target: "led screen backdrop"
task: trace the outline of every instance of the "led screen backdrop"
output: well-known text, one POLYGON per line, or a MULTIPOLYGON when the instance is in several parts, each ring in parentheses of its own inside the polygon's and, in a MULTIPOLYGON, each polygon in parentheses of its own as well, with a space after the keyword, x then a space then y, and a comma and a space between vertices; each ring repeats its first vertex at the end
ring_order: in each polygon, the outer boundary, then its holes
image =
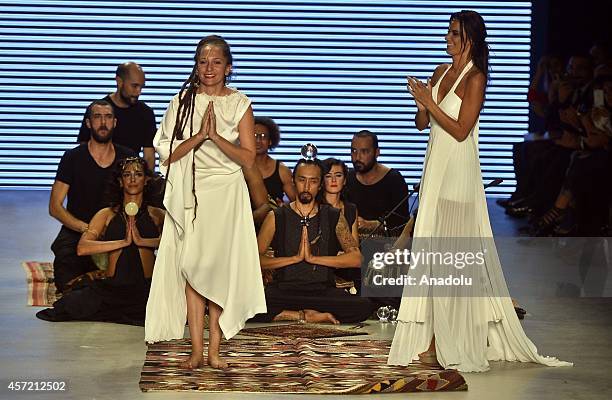
POLYGON ((190 72, 195 45, 201 37, 214 32, 223 36, 231 43, 235 60, 233 85, 251 97, 256 115, 272 116, 282 128, 282 142, 273 154, 292 167, 304 142, 312 142, 319 146, 321 156, 335 156, 348 161, 350 137, 359 129, 369 129, 379 135, 382 152, 379 161, 400 170, 410 184, 419 180, 428 135, 416 131, 413 122, 415 108, 404 85, 407 73, 426 79, 436 65, 447 61, 444 38, 450 13, 467 7, 481 12, 487 24, 492 52, 492 72, 486 105, 481 117, 481 158, 485 182, 499 176, 507 180, 489 193, 512 191, 514 185, 510 147, 526 133, 528 122, 527 92, 529 73, 531 2, 463 1, 262 1, 227 0, 219 1, 8 1, 0 1, 0 187, 48 187, 52 182, 60 155, 74 144, 85 107, 90 102, 114 90, 114 70, 119 63, 132 59, 142 65, 147 75, 147 84, 141 98, 154 108, 158 123, 170 99, 190 72))

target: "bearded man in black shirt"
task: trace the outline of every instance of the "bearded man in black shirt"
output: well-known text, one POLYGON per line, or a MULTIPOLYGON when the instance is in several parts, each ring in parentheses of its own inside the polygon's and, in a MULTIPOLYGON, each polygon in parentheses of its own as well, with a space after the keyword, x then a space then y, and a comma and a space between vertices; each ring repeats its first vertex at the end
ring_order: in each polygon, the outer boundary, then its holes
POLYGON ((76 249, 81 234, 89 229, 88 223, 97 211, 104 207, 103 197, 106 184, 110 176, 113 164, 117 160, 136 155, 131 149, 111 143, 116 120, 111 104, 103 100, 95 100, 87 109, 86 125, 91 129, 91 136, 88 142, 66 151, 60 161, 50 196, 49 205, 49 214, 62 223, 62 227, 51 248, 55 255, 54 266, 55 285, 60 292, 64 290, 68 282, 79 275, 97 269, 89 256, 77 256, 76 249), (67 197, 67 205, 63 205, 67 197))
MULTIPOLYGON (((148 167, 153 173, 155 165, 155 153, 153 145, 153 140, 156 130, 156 124, 153 110, 146 104, 138 99, 145 85, 145 75, 143 69, 137 64, 133 62, 126 62, 118 66, 116 72, 116 91, 102 98, 112 105, 117 122, 113 135, 113 141, 131 149, 137 154, 143 151, 143 157, 147 162, 148 167)), ((90 139, 91 131, 86 122, 86 116, 84 116, 79 133, 78 142, 85 143, 90 139)))
MULTIPOLYGON (((361 233, 369 233, 375 230, 380 230, 383 226, 379 221, 407 196, 408 190, 404 179, 399 171, 378 163, 377 159, 380 154, 377 135, 369 131, 363 130, 354 135, 351 144, 351 158, 354 168, 349 171, 346 188, 346 196, 347 200, 357 205, 359 215, 358 220, 358 228, 361 233)), ((386 221, 387 233, 391 236, 398 236, 401 232, 403 226, 408 220, 408 203, 405 199, 403 202, 386 221)))

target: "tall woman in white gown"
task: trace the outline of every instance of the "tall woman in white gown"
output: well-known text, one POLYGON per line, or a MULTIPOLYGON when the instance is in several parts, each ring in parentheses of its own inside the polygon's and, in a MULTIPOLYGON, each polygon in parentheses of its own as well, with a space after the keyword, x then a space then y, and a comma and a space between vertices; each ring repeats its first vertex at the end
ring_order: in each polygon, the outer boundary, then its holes
POLYGON ((231 72, 232 58, 229 45, 219 36, 208 36, 200 41, 196 50, 194 67, 190 76, 168 107, 154 140, 162 171, 166 171, 167 184, 164 199, 167 215, 152 278, 152 285, 146 311, 145 340, 151 342, 182 338, 187 317, 192 344, 191 357, 181 365, 186 368, 197 368, 203 365, 203 336, 205 307, 208 303, 210 332, 207 363, 214 368, 224 368, 228 365, 219 356, 221 333, 229 339, 243 327, 247 319, 266 310, 257 245, 247 189, 241 168, 253 166, 255 155, 254 120, 249 98, 241 93, 226 86, 225 82, 231 72))
MULTIPOLYGON (((436 291, 430 287, 418 286, 406 286, 398 316, 398 323, 387 363, 395 365, 406 365, 416 360, 439 362, 443 367, 468 372, 489 370, 489 360, 535 362, 553 366, 567 366, 572 364, 538 355, 536 348, 523 331, 512 304, 492 237, 479 162, 478 148, 479 114, 483 105, 488 73, 488 46, 486 42, 486 29, 482 17, 474 11, 462 11, 452 15, 446 37, 447 52, 452 58, 452 64, 438 66, 427 84, 409 77, 408 88, 417 103, 416 125, 419 130, 431 127, 421 184, 418 215, 414 231, 413 250, 417 243, 427 243, 430 249, 442 243, 440 251, 451 250, 454 238, 472 238, 458 247, 469 243, 474 254, 486 248, 483 268, 472 270, 474 285, 436 291)), ((426 269, 428 276, 448 276, 448 270, 440 270, 429 264, 426 269)))

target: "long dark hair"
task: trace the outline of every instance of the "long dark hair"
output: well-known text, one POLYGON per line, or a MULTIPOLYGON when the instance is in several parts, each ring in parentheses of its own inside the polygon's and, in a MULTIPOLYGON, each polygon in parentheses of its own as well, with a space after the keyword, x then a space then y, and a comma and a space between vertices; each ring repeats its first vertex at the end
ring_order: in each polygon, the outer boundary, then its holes
MULTIPOLYGON (((197 71, 198 60, 203 48, 207 46, 213 46, 221 49, 229 65, 233 65, 233 59, 229 45, 221 36, 215 35, 209 35, 199 41, 194 57, 194 64, 191 74, 182 86, 178 96, 179 102, 173 133, 171 138, 169 159, 171 159, 173 143, 175 139, 183 140, 186 127, 189 121, 189 138, 194 135, 193 117, 195 106, 195 100, 199 83, 197 71)), ((192 191, 195 201, 194 216, 193 220, 195 220, 198 204, 195 186, 195 156, 192 165, 192 174, 193 178, 192 191)), ((169 176, 171 164, 169 162, 166 176, 169 176)), ((227 83, 229 76, 225 76, 224 83, 227 83)), ((198 147, 193 149, 194 154, 198 147)))
MULTIPOLYGON (((325 168, 326 172, 325 174, 330 173, 333 166, 340 166, 344 175, 345 183, 340 193, 340 200, 344 201, 346 196, 346 185, 348 177, 348 168, 346 164, 342 160, 335 158, 331 157, 322 161, 325 168)), ((323 183, 323 192, 325 192, 325 180, 323 183)), ((323 201, 327 203, 326 199, 324 194, 323 201)))
POLYGON ((479 13, 471 10, 464 10, 454 13, 450 16, 449 25, 453 21, 458 21, 460 25, 460 33, 462 40, 462 51, 469 40, 472 44, 470 57, 474 65, 485 75, 487 84, 488 84, 490 74, 489 55, 489 46, 486 40, 487 34, 486 26, 482 17, 479 13))
POLYGON ((139 165, 142 169, 146 179, 143 194, 143 199, 139 211, 146 209, 147 204, 149 204, 154 194, 154 191, 151 184, 151 179, 153 179, 153 173, 148 169, 146 161, 140 157, 128 157, 128 158, 117 160, 114 164, 108 181, 106 186, 105 197, 105 203, 116 213, 122 210, 124 199, 124 191, 121 184, 122 180, 122 174, 129 166, 134 164, 139 165))

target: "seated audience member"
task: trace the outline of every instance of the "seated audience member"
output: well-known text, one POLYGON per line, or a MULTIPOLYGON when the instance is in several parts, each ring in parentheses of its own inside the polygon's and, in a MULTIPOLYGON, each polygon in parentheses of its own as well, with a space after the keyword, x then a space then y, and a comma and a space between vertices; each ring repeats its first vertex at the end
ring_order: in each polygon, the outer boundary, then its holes
POLYGON ((319 201, 324 174, 324 167, 319 160, 299 160, 293 172, 294 180, 298 194, 298 199, 287 206, 277 208, 266 217, 258 235, 258 244, 262 270, 274 270, 274 280, 265 289, 268 313, 255 316, 254 321, 266 321, 297 320, 311 322, 347 323, 362 321, 368 318, 373 310, 373 305, 368 299, 350 294, 342 289, 336 288, 334 272, 335 268, 359 268, 361 263, 361 254, 356 240, 352 235, 346 219, 341 211, 319 201), (266 252, 271 243, 275 257, 266 256, 266 252), (337 255, 340 248, 344 254, 337 255))
POLYGON ((531 214, 535 219, 543 214, 553 203, 563 183, 565 172, 569 164, 571 154, 579 148, 579 140, 582 130, 578 117, 579 109, 589 108, 592 101, 592 85, 593 67, 590 59, 582 56, 572 56, 568 62, 566 74, 552 81, 549 101, 550 105, 550 119, 547 123, 551 139, 545 140, 523 142, 519 156, 521 160, 518 166, 515 161, 515 172, 517 179, 517 190, 510 202, 500 204, 506 207, 506 213, 514 217, 523 217, 531 214))
POLYGON ((542 133, 548 130, 547 123, 549 112, 549 96, 553 80, 557 79, 563 72, 563 63, 560 57, 552 55, 548 56, 543 56, 538 63, 536 71, 530 83, 528 94, 528 99, 531 109, 536 117, 533 128, 530 125, 530 132, 542 133))
POLYGON ((585 112, 580 116, 581 126, 586 134, 580 137, 580 150, 576 150, 572 155, 571 161, 566 173, 562 190, 557 197, 553 206, 532 224, 530 233, 535 236, 546 236, 550 234, 563 235, 576 234, 582 236, 597 236, 603 234, 602 229, 606 227, 610 198, 610 188, 605 183, 610 181, 612 160, 610 154, 610 139, 612 135, 612 126, 610 122, 610 113, 612 109, 612 80, 610 76, 603 76, 595 81, 594 97, 600 97, 594 104, 592 109, 585 112))
POLYGON ((91 320, 143 325, 155 258, 154 252, 159 244, 165 211, 149 205, 150 194, 147 190, 147 185, 152 175, 144 158, 132 157, 116 163, 112 178, 108 185, 108 197, 110 206, 97 212, 79 241, 77 251, 80 256, 108 253, 108 269, 82 275, 71 282, 61 298, 51 308, 38 312, 36 316, 47 321, 91 320), (137 204, 137 213, 133 216, 126 204, 137 204))
POLYGON ((58 291, 62 292, 69 281, 87 272, 97 269, 90 257, 77 255, 77 245, 82 233, 87 231, 89 222, 96 212, 104 207, 103 200, 104 188, 116 160, 135 155, 131 150, 111 142, 116 121, 112 106, 104 100, 98 100, 91 103, 87 110, 86 124, 91 130, 89 141, 65 152, 61 159, 50 195, 49 210, 50 215, 62 223, 62 227, 51 248, 55 256, 54 263, 54 280, 58 291), (67 197, 67 203, 64 208, 64 201, 67 197))
POLYGON ((256 158, 255 163, 263 178, 266 189, 270 196, 279 206, 283 204, 283 200, 285 193, 290 201, 294 201, 296 197, 296 191, 292 179, 291 171, 281 162, 270 157, 269 151, 275 148, 280 142, 280 131, 278 126, 272 119, 265 117, 255 117, 256 158))
POLYGON ((408 203, 406 199, 387 220, 384 225, 378 222, 406 197, 408 190, 406 183, 399 171, 385 166, 376 161, 380 153, 377 136, 369 131, 363 130, 354 135, 351 144, 351 159, 355 169, 348 172, 346 199, 356 205, 360 216, 357 217, 359 233, 369 233, 375 230, 381 233, 385 233, 390 236, 399 236, 403 226, 409 220, 408 203))

